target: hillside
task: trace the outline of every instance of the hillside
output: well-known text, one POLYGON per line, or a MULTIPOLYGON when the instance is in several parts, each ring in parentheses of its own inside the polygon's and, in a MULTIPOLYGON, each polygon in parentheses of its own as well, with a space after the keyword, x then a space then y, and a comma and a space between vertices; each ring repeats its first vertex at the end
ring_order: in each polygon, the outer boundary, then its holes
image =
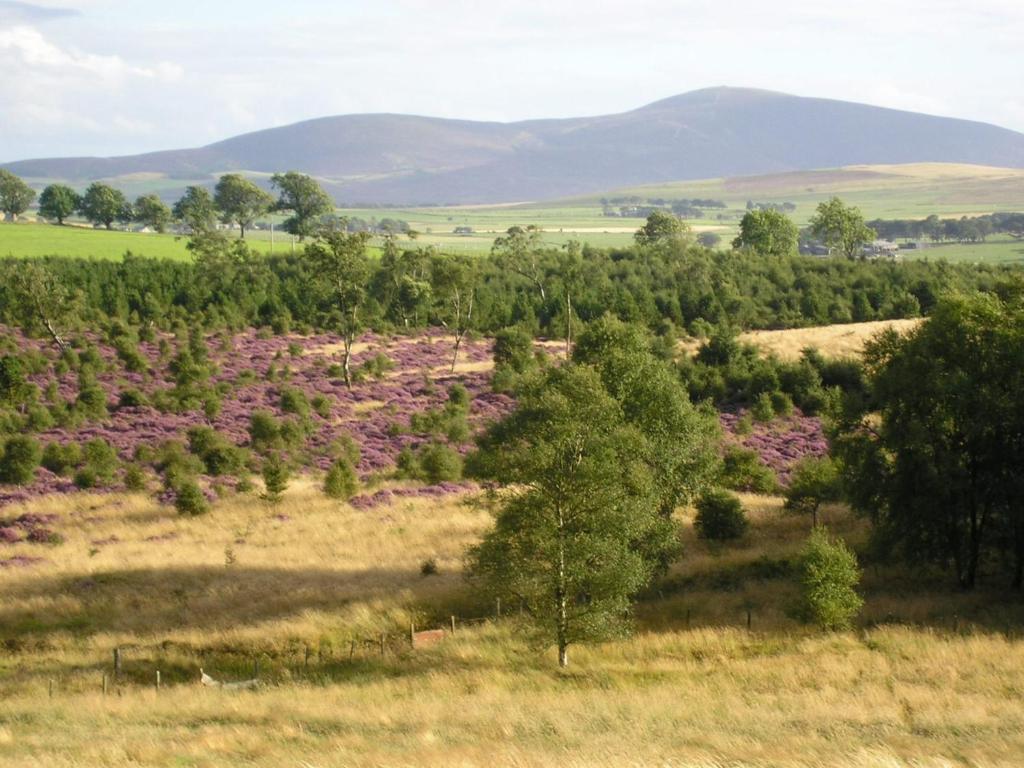
POLYGON ((892 164, 918 162, 965 163, 1024 168, 1024 135, 986 124, 837 101, 748 89, 712 88, 679 95, 618 115, 505 123, 480 122, 388 114, 327 117, 243 135, 203 147, 116 158, 61 158, 18 161, 4 167, 29 179, 65 179, 77 182, 142 174, 162 176, 166 193, 227 170, 243 170, 259 175, 292 168, 319 177, 341 203, 405 204, 496 203, 591 194, 614 188, 694 179, 776 173, 863 164, 892 164))

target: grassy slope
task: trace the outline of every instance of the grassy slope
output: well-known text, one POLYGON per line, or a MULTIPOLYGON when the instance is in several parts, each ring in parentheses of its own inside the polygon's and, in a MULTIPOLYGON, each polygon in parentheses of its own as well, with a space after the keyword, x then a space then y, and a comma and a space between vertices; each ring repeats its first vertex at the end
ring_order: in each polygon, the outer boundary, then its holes
MULTIPOLYGON (((696 230, 716 230, 728 243, 748 200, 796 203, 795 220, 802 225, 809 219, 817 203, 835 194, 860 207, 868 218, 924 218, 931 214, 958 216, 1002 210, 1024 210, 1024 171, 1017 170, 942 164, 920 164, 900 166, 877 166, 655 185, 566 200, 510 206, 466 206, 447 208, 346 209, 340 213, 367 219, 391 217, 404 220, 421 233, 418 243, 449 251, 481 254, 488 252, 495 236, 512 226, 535 224, 545 229, 544 242, 559 246, 574 238, 601 247, 627 246, 632 242, 632 232, 643 222, 635 218, 610 218, 601 216, 600 198, 632 194, 647 197, 724 199, 729 205, 723 220, 712 218, 690 222, 696 230), (451 234, 455 226, 470 226, 476 231, 470 237, 451 234)), ((39 255, 57 252, 73 255, 119 258, 126 249, 154 256, 175 258, 184 257, 184 243, 169 236, 95 232, 83 229, 43 227, 15 227, 0 225, 0 255, 39 255)), ((913 257, 962 261, 1024 262, 1024 243, 995 238, 979 245, 951 245, 921 252, 913 257)), ((253 232, 251 238, 261 249, 269 249, 268 233, 253 232)), ((278 236, 277 249, 290 248, 286 239, 278 236)))
MULTIPOLYGON (((745 496, 754 530, 740 545, 708 549, 685 524, 685 558, 639 608, 635 638, 572 651, 571 671, 558 673, 551 650, 533 648, 513 618, 460 628, 455 638, 412 654, 404 637, 411 615, 420 627, 444 624, 448 614, 489 614, 460 580, 461 551, 487 526, 487 515, 459 501, 402 500, 389 507, 359 512, 323 498, 308 480, 296 483, 278 508, 247 498, 225 499, 206 517, 186 520, 142 497, 66 497, 36 501, 32 511, 58 513, 65 542, 52 550, 23 544, 5 548, 4 554, 44 555, 49 562, 26 569, 0 569, 0 619, 9 652, 0 658, 0 765, 482 765, 793 765, 924 765, 1009 764, 1024 751, 1024 714, 1019 706, 1024 646, 999 632, 1022 623, 1020 605, 1006 609, 996 593, 962 594, 947 579, 867 568, 865 622, 887 622, 849 634, 821 635, 805 629, 788 614, 797 592, 791 567, 808 522, 783 514, 778 499, 745 496), (199 667, 227 680, 248 677, 257 653, 268 688, 252 694, 205 690, 196 685, 199 667), (125 681, 117 694, 102 698, 99 682, 115 645, 125 646, 125 681), (382 631, 390 634, 384 659, 375 643, 357 645, 350 661, 350 638, 377 638, 382 631), (441 574, 423 578, 419 564, 435 557, 441 574), (164 691, 151 690, 156 668, 163 672, 164 691), (752 609, 753 633, 744 630, 746 608, 752 609), (954 613, 961 631, 950 633, 954 613)), ((864 546, 866 527, 839 506, 824 510, 825 521, 855 545, 864 546)))

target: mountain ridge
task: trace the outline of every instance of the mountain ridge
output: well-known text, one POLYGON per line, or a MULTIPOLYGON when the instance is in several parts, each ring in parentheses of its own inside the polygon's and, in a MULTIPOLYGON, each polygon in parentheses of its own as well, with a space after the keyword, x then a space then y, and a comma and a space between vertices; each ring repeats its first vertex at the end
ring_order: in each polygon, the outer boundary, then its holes
POLYGON ((489 203, 552 199, 647 183, 804 170, 866 164, 945 162, 1024 168, 1024 134, 981 122, 756 89, 714 87, 671 96, 625 112, 587 117, 537 119, 505 123, 385 113, 327 116, 234 136, 202 147, 107 158, 47 158, 17 161, 0 166, 30 178, 59 178, 79 183, 141 173, 159 174, 172 180, 206 183, 222 172, 241 171, 258 175, 293 169, 316 176, 339 202, 395 205, 489 203))

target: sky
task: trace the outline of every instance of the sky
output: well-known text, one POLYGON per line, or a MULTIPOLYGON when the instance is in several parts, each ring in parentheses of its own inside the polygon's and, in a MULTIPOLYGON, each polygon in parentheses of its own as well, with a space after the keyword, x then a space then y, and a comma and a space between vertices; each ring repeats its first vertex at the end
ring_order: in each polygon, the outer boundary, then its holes
POLYGON ((721 85, 764 88, 805 96, 827 97, 989 122, 1024 132, 1024 0, 634 0, 614 3, 597 0, 408 0, 263 2, 259 0, 38 0, 31 2, 0 1, 0 162, 36 157, 121 154, 204 145, 237 134, 325 115, 366 112, 390 112, 497 121, 615 113, 690 90, 721 85))

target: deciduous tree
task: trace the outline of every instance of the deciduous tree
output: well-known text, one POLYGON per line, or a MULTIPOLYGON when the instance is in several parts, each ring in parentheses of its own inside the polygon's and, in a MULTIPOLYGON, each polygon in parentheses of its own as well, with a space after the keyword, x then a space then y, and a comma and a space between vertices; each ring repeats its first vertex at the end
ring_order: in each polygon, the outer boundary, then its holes
POLYGON ((320 228, 320 218, 334 211, 334 204, 331 198, 312 177, 292 171, 282 174, 275 174, 271 179, 271 183, 279 192, 279 198, 273 210, 290 212, 291 216, 284 222, 284 230, 298 237, 300 241, 317 233, 320 228))
POLYGON ((21 178, 6 170, 0 169, 0 212, 4 213, 7 218, 13 221, 26 211, 36 197, 36 192, 24 182, 21 178))
POLYGON ((221 214, 222 221, 229 224, 234 223, 238 225, 240 230, 240 237, 244 239, 246 231, 258 217, 268 212, 274 203, 274 197, 240 174, 226 174, 220 177, 215 189, 214 201, 221 214))
POLYGON ((839 198, 833 197, 829 201, 820 203, 817 208, 816 213, 810 220, 810 231, 829 248, 836 249, 850 260, 856 258, 861 251, 862 246, 874 239, 876 234, 865 222, 859 208, 846 206, 839 198))
POLYGON ((81 204, 80 196, 71 187, 61 184, 51 184, 44 189, 39 199, 39 211, 41 216, 48 220, 56 221, 58 225, 63 225, 66 218, 74 214, 81 204))
POLYGON ((133 211, 135 221, 157 232, 162 233, 166 231, 167 226, 171 221, 172 213, 169 207, 155 194, 141 196, 136 200, 133 211))
POLYGON ((779 211, 768 209, 748 211, 741 220, 739 235, 733 240, 733 248, 738 249, 746 248, 761 256, 770 257, 777 257, 796 253, 799 233, 797 227, 789 218, 779 211))
POLYGON ((93 182, 82 196, 79 210, 84 217, 93 224, 102 224, 109 231, 115 221, 127 223, 132 219, 132 208, 121 191, 101 182, 93 182))
POLYGON ((641 458, 647 449, 643 435, 625 421, 620 405, 605 391, 599 376, 592 368, 570 364, 546 371, 523 386, 516 411, 488 430, 472 463, 478 474, 502 484, 495 497, 495 526, 469 554, 472 577, 497 594, 521 602, 542 636, 556 642, 560 666, 567 666, 569 645, 616 636, 627 629, 632 597, 649 582, 657 567, 657 559, 650 557, 654 542, 671 551, 677 531, 673 522, 658 515, 653 477, 641 458))
POLYGON ((213 198, 205 188, 196 186, 188 186, 183 196, 173 205, 173 215, 176 220, 184 223, 195 236, 214 230, 217 214, 216 207, 213 198))

